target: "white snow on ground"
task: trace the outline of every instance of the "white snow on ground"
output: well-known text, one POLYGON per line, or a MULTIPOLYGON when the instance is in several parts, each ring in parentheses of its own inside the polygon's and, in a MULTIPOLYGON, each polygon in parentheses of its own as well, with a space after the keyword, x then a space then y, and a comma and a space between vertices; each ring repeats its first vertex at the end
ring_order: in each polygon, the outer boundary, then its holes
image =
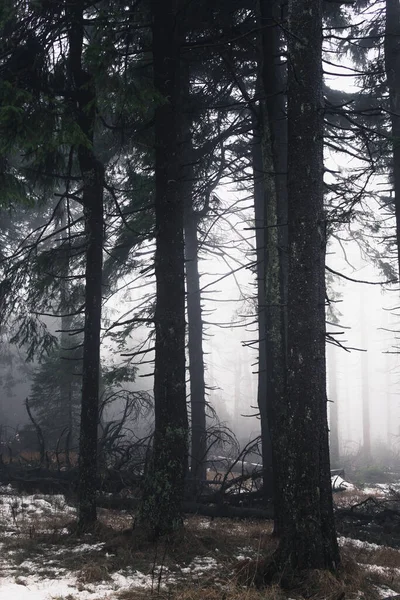
POLYGON ((397 596, 397 592, 393 590, 387 586, 383 586, 381 587, 375 586, 375 588, 379 594, 380 598, 387 598, 395 596, 397 596))
POLYGON ((370 487, 362 487, 360 491, 367 495, 378 497, 381 497, 382 495, 391 494, 392 490, 399 493, 399 484, 377 483, 370 487))
MULTIPOLYGON (((384 549, 386 546, 341 536, 337 538, 340 546, 351 546, 356 549, 371 551, 375 551, 380 549, 384 549)), ((391 578, 396 577, 396 578, 400 577, 400 568, 379 566, 374 564, 358 563, 360 567, 368 571, 382 575, 386 575, 391 578)), ((387 586, 374 586, 381 598, 388 598, 392 596, 397 596, 398 593, 387 586)), ((393 551, 400 551, 392 548, 393 551)))
POLYGON ((12 535, 16 532, 43 517, 65 517, 69 515, 71 517, 76 514, 76 510, 67 504, 63 495, 46 496, 37 494, 35 495, 17 495, 10 485, 5 487, 0 487, 0 528, 3 529, 2 535, 12 535))
POLYGON ((56 579, 42 578, 31 576, 17 579, 18 583, 14 581, 0 578, 0 600, 54 600, 54 598, 61 599, 71 596, 77 600, 97 600, 101 598, 105 600, 114 600, 117 590, 118 593, 135 588, 153 588, 157 589, 157 579, 149 575, 145 575, 137 571, 127 576, 118 572, 113 574, 110 581, 92 584, 85 584, 85 589, 81 590, 77 588, 76 578, 72 576, 60 577, 56 579))
MULTIPOLYGON (((57 523, 57 534, 68 535, 62 519, 69 521, 76 513, 75 509, 69 506, 62 495, 53 496, 39 495, 19 496, 8 486, 0 488, 0 535, 4 539, 0 544, 0 600, 66 600, 71 597, 75 600, 117 600, 117 594, 134 589, 146 589, 155 591, 177 583, 182 579, 196 581, 204 575, 216 575, 221 566, 214 557, 196 557, 189 565, 182 567, 178 565, 171 571, 166 566, 153 568, 149 574, 145 574, 131 568, 109 574, 107 580, 94 583, 84 583, 78 580, 79 571, 69 571, 62 563, 64 556, 73 556, 85 566, 88 553, 102 552, 103 543, 90 544, 85 541, 72 547, 68 541, 64 545, 40 544, 40 554, 34 552, 22 562, 17 544, 8 550, 9 539, 26 540, 32 532, 53 533, 54 529, 52 522, 57 523), (58 527, 57 518, 61 519, 58 527)), ((372 551, 377 550, 383 546, 349 538, 339 537, 339 544, 372 551)), ((249 545, 238 549, 237 559, 252 557, 258 552, 249 545)), ((396 572, 400 575, 400 569, 392 569, 372 565, 362 565, 365 569, 381 573, 396 572)), ((395 594, 390 588, 382 586, 377 589, 382 599, 395 594)), ((339 477, 335 477, 336 483, 342 490, 344 485, 351 490, 353 486, 339 477)), ((202 520, 199 525, 200 529, 211 528, 210 520, 202 520)), ((246 525, 238 524, 233 529, 245 531, 246 525)))
POLYGON ((203 520, 198 523, 198 528, 201 529, 209 529, 211 525, 211 520, 203 520))
POLYGON ((180 571, 185 574, 197 575, 198 576, 202 575, 206 572, 218 569, 218 563, 214 558, 210 557, 201 557, 195 557, 188 567, 181 567, 180 571))
MULTIPOLYGON (((79 584, 74 574, 64 573, 53 578, 41 577, 37 570, 37 564, 32 561, 24 561, 18 568, 26 567, 32 574, 25 576, 0 576, 0 600, 46 600, 63 599, 71 596, 77 600, 116 600, 116 592, 121 592, 139 588, 152 590, 165 589, 167 585, 174 585, 177 581, 177 575, 164 566, 154 568, 152 573, 146 575, 138 571, 132 570, 120 571, 110 575, 110 581, 97 582, 92 584, 79 584)), ((201 577, 204 573, 217 570, 219 566, 216 560, 211 557, 197 557, 186 567, 180 568, 179 572, 186 577, 190 576, 192 580, 201 577)), ((97 545, 92 546, 87 545, 92 551, 97 545)))
POLYGON ((259 554, 253 547, 249 546, 244 546, 246 547, 238 548, 238 550, 239 554, 235 556, 236 559, 241 561, 242 560, 250 559, 254 558, 257 554, 259 554))
MULTIPOLYGON (((95 583, 83 583, 77 580, 78 572, 70 572, 60 564, 64 554, 82 557, 82 566, 84 566, 87 554, 102 551, 103 543, 81 543, 74 546, 64 545, 41 544, 41 552, 16 564, 15 557, 19 553, 18 549, 6 549, 5 542, 0 542, 0 600, 63 600, 70 597, 76 600, 115 600, 119 592, 142 588, 151 590, 164 589, 168 585, 176 584, 178 576, 199 578, 205 573, 216 571, 219 567, 218 562, 212 557, 196 557, 188 566, 181 568, 178 564, 176 573, 172 572, 165 566, 155 566, 149 575, 133 569, 110 573, 109 580, 95 583)), ((9 485, 0 489, 0 534, 3 538, 24 539, 29 535, 31 524, 35 524, 35 531, 53 533, 52 529, 48 530, 48 520, 59 517, 70 518, 76 515, 76 510, 67 504, 64 497, 60 495, 53 496, 39 495, 18 496, 9 485)), ((68 534, 68 529, 59 528, 57 534, 68 534)))
MULTIPOLYGON (((82 566, 88 552, 99 552, 105 544, 99 543, 94 544, 82 543, 74 546, 42 545, 42 554, 23 561, 18 564, 13 560, 18 550, 6 550, 4 543, 0 543, 0 600, 51 600, 72 597, 76 600, 114 600, 116 593, 134 588, 157 588, 159 584, 164 588, 167 578, 171 584, 173 579, 163 567, 161 581, 159 582, 160 567, 154 569, 152 574, 147 575, 133 569, 110 574, 110 580, 91 584, 77 582, 77 573, 69 572, 58 563, 64 554, 82 555, 82 566)), ((73 517, 77 511, 68 505, 62 495, 49 496, 39 495, 18 496, 10 486, 2 486, 0 490, 0 535, 4 538, 24 539, 32 523, 37 529, 43 519, 43 527, 39 531, 50 533, 54 530, 46 530, 48 519, 60 517, 73 517)), ((56 533, 67 534, 69 530, 62 528, 56 533)), ((199 564, 194 564, 193 569, 199 569, 199 564)))
POLYGON ((376 485, 376 487, 364 487, 360 490, 363 494, 371 496, 376 496, 378 491, 378 493, 385 493, 388 491, 383 484, 381 485, 376 485))
POLYGON ((337 538, 340 546, 349 545, 360 549, 373 550, 378 550, 386 547, 385 546, 367 542, 356 539, 341 536, 337 538))

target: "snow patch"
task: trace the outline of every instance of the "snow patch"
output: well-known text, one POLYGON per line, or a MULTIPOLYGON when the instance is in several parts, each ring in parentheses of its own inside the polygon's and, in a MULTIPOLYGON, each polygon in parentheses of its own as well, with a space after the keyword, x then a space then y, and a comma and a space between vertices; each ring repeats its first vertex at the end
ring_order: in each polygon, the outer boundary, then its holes
POLYGON ((376 544, 363 541, 356 539, 341 536, 337 538, 340 546, 349 545, 360 549, 369 550, 377 550, 387 547, 385 546, 376 544))
POLYGON ((212 557, 208 557, 195 557, 192 561, 189 566, 181 568, 181 572, 187 574, 191 574, 202 575, 204 572, 218 569, 219 566, 217 561, 212 557))

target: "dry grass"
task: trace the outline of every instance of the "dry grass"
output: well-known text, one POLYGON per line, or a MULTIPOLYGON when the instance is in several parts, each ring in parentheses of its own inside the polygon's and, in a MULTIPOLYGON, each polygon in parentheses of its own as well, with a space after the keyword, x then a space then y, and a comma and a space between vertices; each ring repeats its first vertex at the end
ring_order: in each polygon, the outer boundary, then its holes
MULTIPOLYGON (((347 508, 364 501, 371 497, 371 494, 365 492, 361 489, 354 489, 341 492, 335 492, 333 495, 334 504, 340 508, 347 508)), ((373 497, 378 500, 386 499, 388 497, 383 490, 376 489, 374 492, 373 497)))
MULTIPOLYGON (((385 585, 400 593, 400 552, 392 548, 357 547, 350 543, 342 549, 343 563, 337 575, 324 571, 313 571, 290 578, 274 580, 272 585, 257 589, 263 583, 259 578, 277 545, 277 540, 272 535, 272 522, 245 522, 229 519, 211 519, 195 516, 186 519, 184 536, 174 546, 163 540, 156 546, 147 543, 135 544, 135 536, 127 529, 132 525, 133 515, 103 508, 99 513, 99 523, 90 535, 80 536, 62 533, 60 529, 69 523, 71 516, 32 519, 20 527, 17 535, 3 538, 3 556, 12 549, 12 560, 16 566, 27 559, 46 564, 46 557, 51 557, 51 548, 57 546, 63 552, 55 553, 57 566, 75 574, 79 585, 83 586, 109 580, 114 572, 132 567, 145 574, 151 574, 154 566, 159 565, 169 569, 176 584, 168 586, 168 590, 157 590, 157 574, 155 578, 154 592, 148 589, 133 589, 116 594, 119 600, 141 600, 152 595, 162 600, 254 600, 281 600, 304 597, 316 600, 323 598, 327 600, 354 599, 362 594, 365 600, 378 600, 379 594, 377 587, 385 585), (200 573, 184 569, 199 556, 214 559, 216 568, 200 573), (94 550, 74 552, 75 546, 84 543, 92 544, 99 541, 105 543, 105 551, 94 550), (245 560, 238 560, 238 555, 252 557, 245 560)), ((355 493, 343 492, 346 502, 354 503, 355 493)))
POLYGON ((259 600, 282 600, 286 597, 278 586, 271 586, 263 590, 241 588, 234 585, 230 585, 224 590, 214 587, 200 587, 192 589, 188 588, 179 589, 170 597, 174 600, 259 600))
POLYGON ((149 597, 149 590, 136 589, 132 589, 130 590, 124 590, 118 593, 117 592, 116 598, 118 598, 118 600, 140 600, 145 599, 147 600, 149 597))
MULTIPOLYGON (((160 600, 286 600, 286 596, 279 586, 270 586, 263 590, 259 590, 252 588, 247 589, 238 587, 234 584, 230 584, 223 589, 215 586, 194 586, 178 587, 167 592, 158 592, 153 596, 160 600)), ((133 589, 120 592, 117 596, 118 600, 141 600, 149 598, 149 590, 141 590, 133 589)))
POLYGON ((218 548, 218 551, 227 555, 231 553, 237 553, 238 548, 251 548, 256 551, 266 550, 271 544, 275 545, 275 539, 272 537, 273 525, 272 521, 239 521, 232 519, 207 519, 203 517, 194 516, 189 518, 185 523, 186 529, 186 535, 191 543, 193 542, 197 545, 197 550, 201 551, 201 545, 206 549, 213 549, 218 548))
MULTIPOLYGON (((358 555, 357 549, 350 545, 342 550, 342 563, 336 574, 323 570, 313 570, 297 573, 288 571, 276 575, 273 579, 273 587, 281 591, 286 590, 285 596, 315 599, 336 600, 343 598, 356 598, 360 596, 366 600, 377 600, 381 597, 378 589, 386 586, 396 592, 400 592, 400 570, 394 567, 398 562, 400 553, 390 548, 384 548, 370 552, 363 548, 358 555), (364 557, 363 564, 360 564, 360 556, 364 557), (381 567, 377 566, 378 561, 382 563, 381 567)), ((260 560, 244 560, 236 564, 235 569, 236 581, 238 585, 262 588, 269 590, 271 586, 265 587, 264 576, 270 565, 270 556, 264 554, 260 560)))
MULTIPOLYGON (((19 462, 28 463, 40 464, 40 453, 37 451, 25 450, 11 455, 2 455, 2 460, 4 464, 17 463, 19 462)), ((65 452, 58 452, 58 461, 56 452, 47 451, 47 459, 50 467, 54 466, 58 467, 58 465, 63 466, 67 466, 67 461, 65 452)), ((78 462, 78 454, 75 452, 70 452, 69 458, 71 466, 77 466, 78 462)))
POLYGON ((386 547, 381 547, 377 549, 371 548, 359 548, 349 543, 344 546, 341 551, 343 566, 344 580, 348 586, 364 591, 366 598, 373 598, 377 597, 375 586, 388 586, 395 592, 400 593, 400 552, 392 548, 386 547))
MULTIPOLYGON (((376 586, 389 585, 393 590, 393 582, 385 578, 372 576, 350 558, 344 557, 343 563, 336 576, 328 571, 313 570, 291 579, 290 590, 278 582, 260 589, 240 585, 233 579, 222 587, 215 585, 179 585, 165 592, 161 591, 154 594, 159 600, 285 600, 289 598, 305 598, 313 600, 334 600, 363 598, 365 600, 377 600, 381 597, 376 586)), ((118 594, 118 600, 139 600, 150 597, 149 591, 133 589, 118 594)))
POLYGON ((368 546, 366 548, 355 546, 350 543, 344 546, 344 550, 347 554, 351 554, 358 563, 400 569, 400 551, 393 548, 381 546, 376 549, 368 546))
POLYGON ((44 519, 39 516, 35 515, 29 519, 25 517, 19 517, 15 522, 18 534, 21 537, 34 538, 37 542, 42 541, 46 541, 50 543, 57 543, 65 538, 60 532, 65 529, 68 529, 71 525, 71 515, 52 515, 44 519))
POLYGON ((127 512, 123 512, 116 510, 99 508, 98 511, 98 519, 101 523, 115 531, 121 531, 127 529, 131 527, 134 519, 134 515, 127 512))
POLYGON ((109 567, 106 560, 102 556, 87 562, 81 569, 78 574, 77 578, 80 583, 85 584, 101 582, 110 580, 110 576, 109 567))

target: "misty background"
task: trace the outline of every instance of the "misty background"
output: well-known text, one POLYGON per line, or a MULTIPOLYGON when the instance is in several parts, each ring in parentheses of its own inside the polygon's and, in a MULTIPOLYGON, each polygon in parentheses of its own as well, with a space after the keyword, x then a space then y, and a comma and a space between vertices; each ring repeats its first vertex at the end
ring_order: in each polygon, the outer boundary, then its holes
MULTIPOLYGON (((338 415, 338 435, 342 463, 346 455, 356 455, 363 447, 363 405, 369 412, 371 446, 374 459, 388 451, 397 456, 400 440, 398 331, 400 327, 398 315, 398 285, 387 283, 387 279, 369 258, 353 231, 348 228, 330 238, 327 254, 327 266, 343 276, 327 272, 329 307, 327 313, 327 332, 338 344, 327 343, 328 399, 336 404, 338 415)), ((257 350, 256 287, 252 199, 228 182, 216 191, 227 212, 212 225, 212 248, 204 245, 200 262, 204 323, 204 346, 208 400, 222 422, 234 432, 242 447, 260 434, 257 403, 257 350)), ((106 365, 131 360, 138 368, 135 382, 127 385, 132 389, 152 391, 152 351, 130 358, 123 357, 106 334, 120 319, 139 308, 154 289, 153 277, 135 276, 134 281, 122 280, 118 292, 106 303, 102 358, 106 365)), ((28 422, 24 401, 30 394, 33 373, 39 364, 26 362, 23 350, 5 345, 1 359, 0 416, 2 439, 9 439, 28 422)), ((148 326, 140 326, 134 332, 127 345, 142 352, 151 345, 148 326)), ((54 334, 60 325, 57 319, 47 319, 46 324, 54 334)), ((118 402, 107 418, 118 417, 118 402)), ((378 220, 382 217, 375 206, 372 216, 378 220)), ((136 250, 139 254, 151 250, 150 246, 136 250)))

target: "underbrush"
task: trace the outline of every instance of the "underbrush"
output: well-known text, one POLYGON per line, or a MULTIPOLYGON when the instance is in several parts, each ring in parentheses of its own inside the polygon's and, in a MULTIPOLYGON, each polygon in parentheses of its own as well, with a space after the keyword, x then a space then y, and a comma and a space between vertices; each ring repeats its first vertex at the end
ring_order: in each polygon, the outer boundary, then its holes
MULTIPOLYGON (((169 600, 280 600, 303 598, 335 600, 356 599, 374 600, 400 592, 400 551, 392 548, 341 538, 342 565, 336 575, 323 571, 311 571, 291 579, 287 577, 274 580, 269 586, 261 586, 259 575, 268 563, 277 545, 277 540, 272 534, 272 523, 268 521, 243 521, 195 516, 186 519, 184 536, 174 545, 162 539, 156 546, 136 539, 131 529, 134 516, 128 512, 100 509, 98 526, 89 534, 78 536, 74 531, 76 518, 73 509, 67 511, 60 500, 51 501, 48 497, 30 497, 31 501, 16 503, 2 519, 0 503, 0 585, 32 587, 49 584, 49 590, 57 582, 67 581, 61 594, 53 593, 47 597, 59 600, 136 600, 152 597, 169 600), (32 506, 43 507, 43 513, 33 510, 32 506)), ((335 495, 335 500, 344 506, 366 498, 360 491, 352 490, 335 495)))
POLYGON ((385 483, 393 483, 398 480, 398 473, 392 473, 384 467, 380 465, 369 465, 355 469, 352 475, 352 479, 356 484, 361 486, 366 484, 385 483))

